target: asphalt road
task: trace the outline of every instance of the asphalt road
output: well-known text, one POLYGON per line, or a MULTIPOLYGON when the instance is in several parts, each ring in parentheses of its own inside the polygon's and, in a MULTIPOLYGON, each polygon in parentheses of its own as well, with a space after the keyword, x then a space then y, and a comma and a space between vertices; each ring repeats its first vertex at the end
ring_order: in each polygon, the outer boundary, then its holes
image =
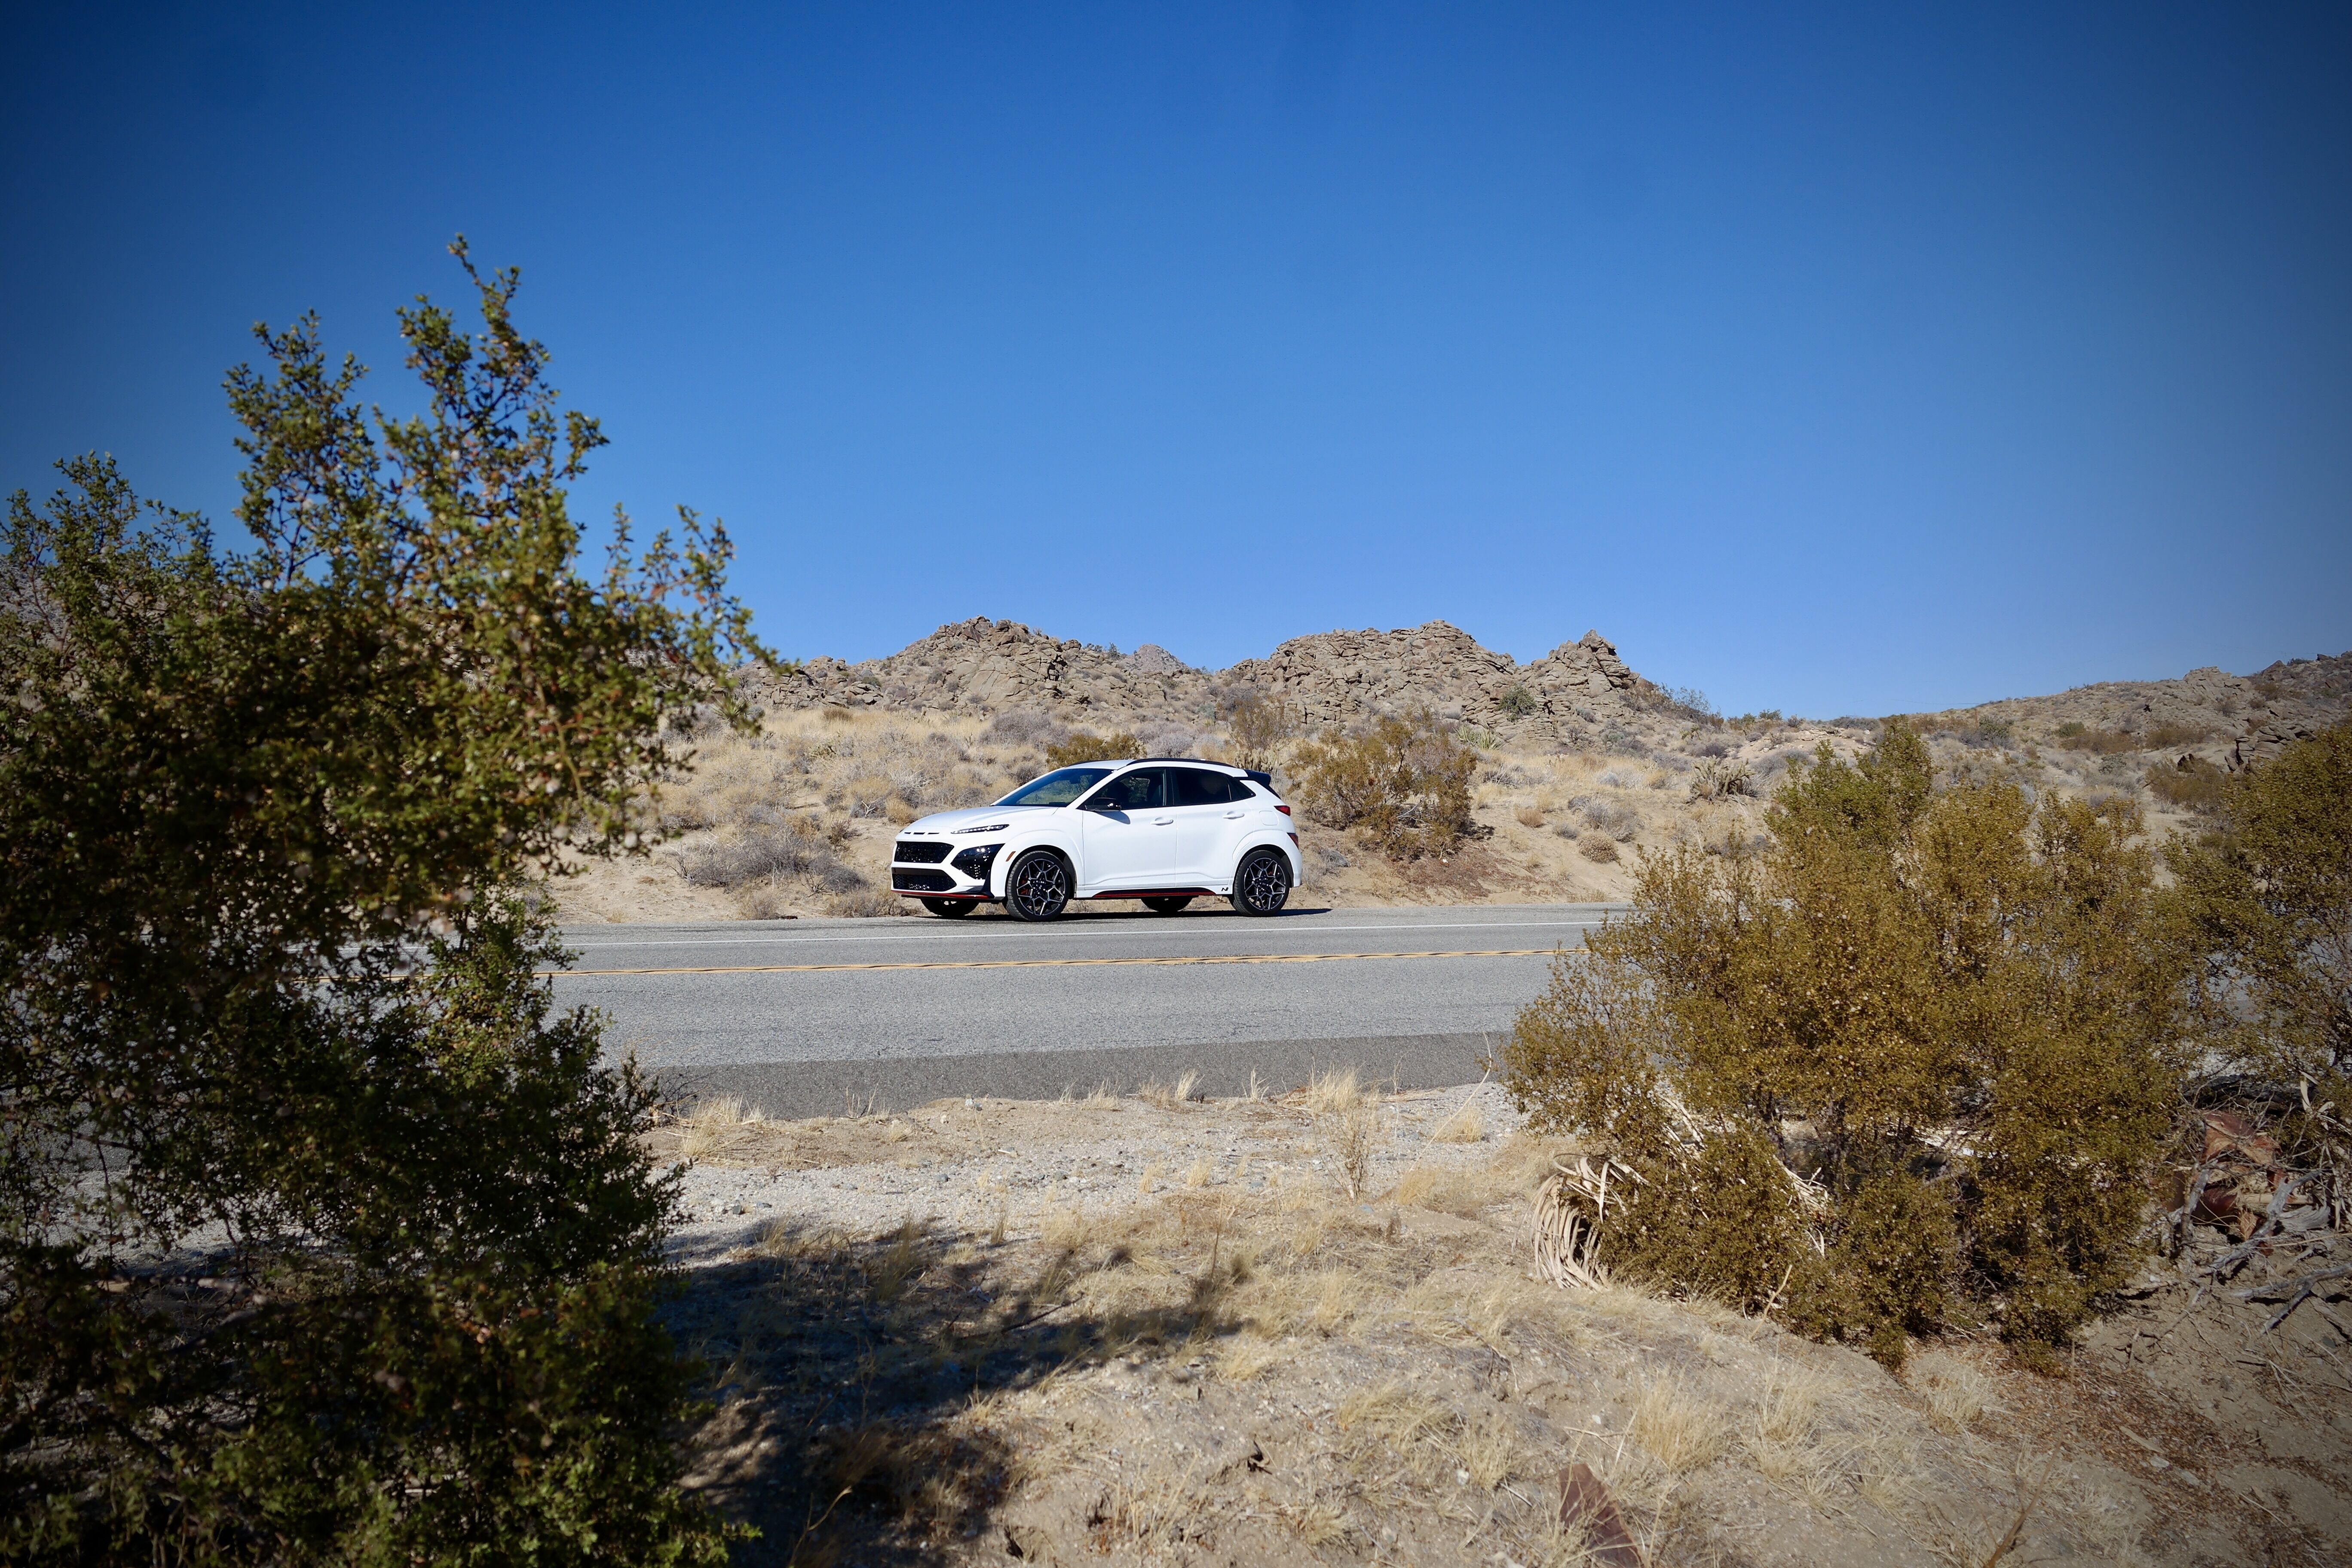
POLYGON ((1050 926, 1024 926, 988 910, 959 923, 926 919, 577 927, 565 933, 579 958, 556 984, 559 1002, 603 1009, 614 1049, 633 1051, 672 1093, 739 1095, 772 1115, 809 1115, 874 1104, 900 1109, 950 1094, 1044 1098, 1108 1083, 1117 1091, 1195 1071, 1205 1094, 1243 1093, 1254 1072, 1261 1085, 1284 1089, 1329 1067, 1353 1065, 1406 1089, 1473 1081, 1519 1007, 1543 989, 1554 950, 1577 946, 1608 905, 1295 910, 1266 921, 1240 918, 1217 900, 1174 917, 1086 910, 1050 926))

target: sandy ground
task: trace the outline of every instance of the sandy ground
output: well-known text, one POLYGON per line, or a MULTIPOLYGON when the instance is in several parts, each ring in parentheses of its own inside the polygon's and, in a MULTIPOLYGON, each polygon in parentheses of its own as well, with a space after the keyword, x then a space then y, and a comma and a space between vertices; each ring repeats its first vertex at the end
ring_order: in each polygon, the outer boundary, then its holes
POLYGON ((2085 1339, 2063 1379, 2028 1373, 1983 1340, 1919 1345, 1899 1378, 1851 1351, 1797 1339, 1771 1321, 1624 1289, 1564 1291, 1536 1282, 1524 1240, 1530 1194, 1564 1146, 1528 1140, 1494 1087, 1352 1098, 1333 1089, 1204 1103, 1171 1084, 1141 1098, 935 1103, 907 1113, 744 1123, 717 1106, 656 1132, 656 1154, 685 1163, 687 1282, 672 1324, 709 1372, 714 1413, 695 1438, 694 1486, 761 1533, 743 1560, 779 1563, 1551 1563, 1608 1562, 1558 1516, 1562 1467, 1588 1464, 1651 1563, 2325 1563, 2352 1561, 2346 1335, 2308 1307, 2265 1334, 2270 1308, 2227 1294, 2197 1301, 2162 1277, 2085 1339))

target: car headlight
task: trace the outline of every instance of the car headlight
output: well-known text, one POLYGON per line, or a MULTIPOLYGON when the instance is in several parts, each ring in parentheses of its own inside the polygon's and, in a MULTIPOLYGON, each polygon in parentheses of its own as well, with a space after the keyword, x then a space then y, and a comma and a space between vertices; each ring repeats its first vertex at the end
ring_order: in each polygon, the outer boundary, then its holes
POLYGON ((971 836, 1005 831, 1008 824, 998 824, 969 827, 953 831, 956 836, 971 836))
POLYGON ((1002 847, 1002 844, 970 847, 955 856, 950 862, 953 868, 970 877, 983 881, 988 879, 992 863, 1002 847))

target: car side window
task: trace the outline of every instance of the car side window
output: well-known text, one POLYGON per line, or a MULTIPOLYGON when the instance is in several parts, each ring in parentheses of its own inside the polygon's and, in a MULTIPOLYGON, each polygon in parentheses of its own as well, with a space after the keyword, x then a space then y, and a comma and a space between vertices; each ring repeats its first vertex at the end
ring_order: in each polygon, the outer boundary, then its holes
POLYGON ((1108 782, 1087 803, 1088 808, 1129 813, 1158 809, 1163 798, 1162 777, 1163 770, 1147 767, 1123 773, 1108 782))
POLYGON ((1169 769, 1173 790, 1170 804, 1174 806, 1200 806, 1228 804, 1232 798, 1229 780, 1226 776, 1192 768, 1169 769))

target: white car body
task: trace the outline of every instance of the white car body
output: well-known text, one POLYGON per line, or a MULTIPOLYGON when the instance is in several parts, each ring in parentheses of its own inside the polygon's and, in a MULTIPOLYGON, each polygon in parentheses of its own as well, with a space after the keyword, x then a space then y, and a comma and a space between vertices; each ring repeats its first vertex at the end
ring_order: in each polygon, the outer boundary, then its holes
POLYGON ((1011 868, 1031 849, 1050 849, 1068 863, 1071 900, 1234 895, 1236 869, 1253 850, 1268 847, 1282 855, 1291 887, 1302 882, 1304 864, 1293 819, 1265 774, 1196 759, 1146 758, 1087 763, 1041 775, 1006 796, 1009 801, 1029 792, 1076 791, 1066 805, 993 805, 933 814, 901 828, 893 850, 892 886, 902 896, 943 901, 1003 900, 1011 868), (1102 773, 1097 780, 1047 784, 1082 769, 1102 773))

